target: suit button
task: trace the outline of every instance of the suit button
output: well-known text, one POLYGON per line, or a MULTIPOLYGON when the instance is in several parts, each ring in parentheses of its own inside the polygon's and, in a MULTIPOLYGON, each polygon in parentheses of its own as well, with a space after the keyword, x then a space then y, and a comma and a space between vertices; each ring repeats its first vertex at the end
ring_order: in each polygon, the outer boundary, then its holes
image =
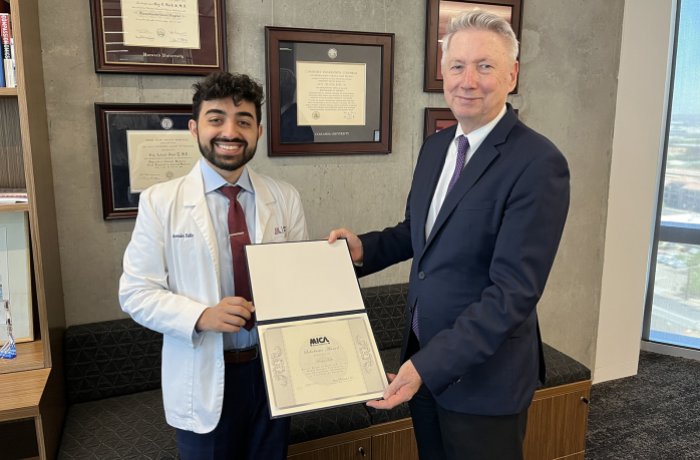
POLYGON ((421 280, 425 279, 425 273, 422 271, 421 270, 418 274, 418 278, 421 280))

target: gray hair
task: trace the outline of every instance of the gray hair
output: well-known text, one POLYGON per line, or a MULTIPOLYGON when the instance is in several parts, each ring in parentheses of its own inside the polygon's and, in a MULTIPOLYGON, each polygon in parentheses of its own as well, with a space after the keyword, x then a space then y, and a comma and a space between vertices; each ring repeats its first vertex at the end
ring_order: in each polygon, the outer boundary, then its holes
POLYGON ((511 26, 506 20, 499 16, 489 12, 479 9, 473 9, 451 19, 444 36, 442 40, 442 62, 444 63, 451 37, 457 32, 463 30, 485 30, 493 32, 503 37, 510 50, 511 57, 516 61, 519 50, 519 43, 511 26))

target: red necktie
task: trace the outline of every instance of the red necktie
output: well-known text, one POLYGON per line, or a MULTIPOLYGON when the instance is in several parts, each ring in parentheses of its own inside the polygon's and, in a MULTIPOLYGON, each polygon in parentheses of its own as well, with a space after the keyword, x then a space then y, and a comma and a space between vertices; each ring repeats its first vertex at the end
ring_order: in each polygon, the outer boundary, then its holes
MULTIPOLYGON (((247 263, 245 255, 244 247, 251 243, 248 231, 244 212, 240 204, 237 199, 238 194, 242 191, 241 186, 225 186, 220 188, 221 193, 225 195, 229 200, 228 221, 229 235, 233 264, 233 273, 235 289, 235 295, 240 296, 251 302, 252 298, 247 263)), ((245 329, 250 330, 254 324, 254 316, 244 324, 245 329)))

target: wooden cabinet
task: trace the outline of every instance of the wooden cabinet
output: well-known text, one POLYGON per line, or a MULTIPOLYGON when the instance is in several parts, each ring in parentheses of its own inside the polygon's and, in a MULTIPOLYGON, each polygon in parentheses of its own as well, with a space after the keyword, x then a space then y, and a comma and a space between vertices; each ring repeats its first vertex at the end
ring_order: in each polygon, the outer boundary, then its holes
POLYGON ((371 459, 371 438, 362 438, 357 440, 314 449, 309 450, 288 456, 288 460, 346 460, 371 459))
POLYGON ((57 450, 64 410, 60 349, 65 322, 49 143, 39 26, 38 0, 9 0, 16 61, 17 88, 0 88, 0 188, 27 188, 29 204, 0 205, 0 213, 26 213, 29 231, 31 270, 31 300, 33 308, 34 341, 17 344, 17 359, 0 361, 0 439, 15 439, 23 442, 2 443, 3 458, 54 458, 57 450))
POLYGON ((527 430, 524 446, 524 460, 583 459, 585 448, 591 381, 588 380, 539 390, 535 394, 529 410, 527 430))
POLYGON ((372 460, 379 460, 404 459, 418 459, 418 452, 413 427, 409 425, 407 428, 401 428, 394 426, 386 426, 382 434, 377 434, 372 437, 372 460))
MULTIPOLYGON (((587 380, 574 383, 538 390, 535 394, 528 413, 528 421, 526 437, 523 448, 525 460, 583 460, 584 458, 591 380, 587 380)), ((290 446, 288 460, 345 460, 353 459, 376 460, 418 460, 418 453, 411 419, 404 419, 350 432, 297 444, 290 446)))
POLYGON ((410 418, 386 423, 363 429, 293 445, 289 447, 288 460, 418 460, 418 454, 410 418))

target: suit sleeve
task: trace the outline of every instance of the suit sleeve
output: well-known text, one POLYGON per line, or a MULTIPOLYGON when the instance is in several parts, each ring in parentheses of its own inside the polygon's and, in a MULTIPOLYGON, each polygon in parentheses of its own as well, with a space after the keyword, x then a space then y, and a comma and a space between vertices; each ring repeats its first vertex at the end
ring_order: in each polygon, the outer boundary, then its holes
POLYGON ((533 313, 542 294, 557 251, 569 207, 569 171, 564 157, 557 151, 529 164, 517 179, 507 200, 489 268, 490 284, 483 290, 479 301, 464 305, 464 309, 451 328, 443 330, 433 337, 430 342, 411 358, 422 379, 433 394, 439 395, 472 369, 488 360, 517 330, 533 313))
POLYGON ((410 215, 408 203, 410 200, 410 193, 405 212, 405 217, 403 221, 392 227, 388 227, 381 231, 370 232, 359 236, 360 240, 362 241, 364 258, 362 266, 357 269, 358 276, 365 276, 379 271, 396 263, 410 259, 413 255, 411 236, 410 219, 410 215))
POLYGON ((131 240, 126 249, 123 262, 123 273, 120 279, 119 290, 119 297, 122 310, 127 313, 138 323, 153 330, 182 340, 195 347, 201 339, 201 335, 195 333, 195 324, 207 306, 171 291, 169 287, 169 274, 166 260, 163 224, 153 205, 153 196, 148 189, 140 198, 138 215, 131 240))

